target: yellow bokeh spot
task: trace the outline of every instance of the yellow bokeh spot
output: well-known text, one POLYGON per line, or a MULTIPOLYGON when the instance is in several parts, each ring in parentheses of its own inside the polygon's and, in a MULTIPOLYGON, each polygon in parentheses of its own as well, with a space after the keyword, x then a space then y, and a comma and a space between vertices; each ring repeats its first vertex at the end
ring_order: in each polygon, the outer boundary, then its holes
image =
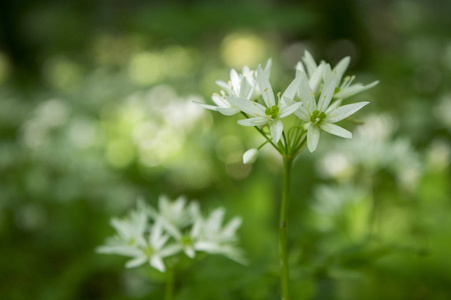
POLYGON ((265 44, 263 40, 255 35, 249 34, 236 34, 238 33, 227 36, 224 40, 222 46, 222 57, 225 63, 230 67, 236 68, 240 68, 245 65, 252 66, 257 65, 261 63, 265 60, 266 50, 265 44))
POLYGON ((129 69, 129 75, 132 80, 136 83, 140 85, 148 85, 153 84, 162 80, 166 75, 167 71, 167 67, 163 56, 157 53, 147 52, 142 52, 133 56, 130 62, 129 69))

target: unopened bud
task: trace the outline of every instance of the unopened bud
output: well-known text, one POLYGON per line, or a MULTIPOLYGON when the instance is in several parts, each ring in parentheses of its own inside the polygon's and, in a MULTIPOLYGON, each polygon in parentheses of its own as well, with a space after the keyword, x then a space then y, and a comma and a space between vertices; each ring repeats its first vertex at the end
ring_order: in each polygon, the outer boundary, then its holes
POLYGON ((254 148, 247 150, 243 155, 243 163, 246 164, 250 164, 254 163, 257 159, 258 155, 258 150, 254 148))

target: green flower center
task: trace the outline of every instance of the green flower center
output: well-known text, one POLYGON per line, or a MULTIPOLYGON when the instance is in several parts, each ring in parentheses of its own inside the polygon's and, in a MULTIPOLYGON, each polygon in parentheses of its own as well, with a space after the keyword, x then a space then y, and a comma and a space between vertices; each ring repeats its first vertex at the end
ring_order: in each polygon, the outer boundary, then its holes
POLYGON ((143 250, 145 254, 148 258, 152 257, 154 255, 155 251, 153 248, 154 247, 148 246, 145 248, 143 249, 145 250, 143 250))
POLYGON ((270 108, 266 108, 265 113, 266 115, 272 117, 270 118, 274 119, 278 116, 279 108, 279 107, 275 105, 270 108))
POLYGON ((185 235, 185 236, 182 237, 182 241, 181 241, 184 246, 190 246, 192 245, 192 241, 190 236, 185 235))
POLYGON ((315 110, 312 114, 310 118, 310 119, 313 124, 319 124, 326 118, 326 114, 317 110, 315 110))

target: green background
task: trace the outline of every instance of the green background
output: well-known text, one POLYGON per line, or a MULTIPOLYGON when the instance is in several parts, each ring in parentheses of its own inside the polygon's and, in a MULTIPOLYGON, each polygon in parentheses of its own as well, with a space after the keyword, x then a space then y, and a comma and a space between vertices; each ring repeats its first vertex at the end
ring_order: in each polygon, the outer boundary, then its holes
POLYGON ((238 116, 228 117, 199 108, 192 101, 210 102, 211 93, 220 91, 214 81, 228 79, 230 68, 255 67, 273 57, 271 81, 276 92, 282 90, 294 76, 294 66, 307 48, 319 62, 321 58, 334 65, 345 55, 353 58, 347 75, 357 74, 356 82, 368 83, 380 79, 379 85, 349 100, 372 102, 355 116, 366 123, 360 126, 344 121, 342 125, 355 133, 352 142, 322 133, 318 149, 313 155, 304 149, 294 166, 289 236, 293 299, 449 299, 451 292, 450 149, 451 115, 451 20, 448 15, 451 5, 445 1, 245 1, 41 1, 14 0, 0 3, 0 299, 163 299, 164 276, 146 266, 125 271, 123 257, 95 254, 94 249, 113 233, 108 220, 113 216, 124 216, 140 195, 154 205, 159 194, 197 199, 206 213, 218 206, 226 206, 228 219, 242 215, 241 245, 251 264, 245 267, 221 257, 210 256, 178 274, 177 299, 279 299, 278 256, 278 200, 281 194, 282 166, 280 158, 266 145, 254 166, 241 164, 242 154, 264 141, 253 129, 237 125, 238 116))

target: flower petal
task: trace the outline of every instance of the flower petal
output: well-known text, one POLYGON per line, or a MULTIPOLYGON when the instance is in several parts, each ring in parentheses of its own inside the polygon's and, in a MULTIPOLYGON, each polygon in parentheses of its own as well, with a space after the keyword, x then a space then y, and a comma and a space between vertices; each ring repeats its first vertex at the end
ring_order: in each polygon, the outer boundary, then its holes
POLYGON ((337 75, 337 81, 339 84, 345 72, 349 65, 350 61, 350 57, 348 56, 339 61, 341 62, 339 62, 335 67, 334 70, 337 75))
POLYGON ((311 86, 312 91, 316 92, 317 91, 322 80, 322 72, 323 74, 325 64, 323 63, 321 63, 315 71, 310 78, 309 82, 310 88, 311 86))
POLYGON ((137 267, 143 264, 147 261, 147 259, 144 255, 139 257, 138 257, 134 259, 128 261, 125 266, 127 268, 132 268, 137 267))
POLYGON ((262 105, 256 102, 247 100, 247 99, 231 97, 227 97, 227 101, 237 108, 246 113, 257 117, 266 116, 265 111, 266 108, 262 105))
POLYGON ((340 91, 336 94, 335 93, 334 98, 347 98, 352 96, 358 93, 366 90, 371 88, 375 86, 379 83, 379 81, 375 81, 365 86, 361 84, 359 84, 351 85, 351 86, 340 91))
POLYGON ((297 89, 299 85, 300 80, 299 76, 292 81, 285 91, 282 96, 282 100, 284 98, 293 99, 296 93, 297 89))
POLYGON ((325 84, 325 86, 323 89, 318 102, 318 110, 322 112, 323 112, 327 109, 334 94, 337 83, 336 79, 336 75, 335 74, 331 76, 325 84))
POLYGON ((279 118, 283 118, 290 115, 300 108, 302 104, 301 102, 295 102, 294 104, 288 105, 278 106, 281 107, 279 114, 279 118))
POLYGON ((327 132, 340 137, 347 138, 352 138, 352 133, 345 129, 339 126, 330 123, 324 122, 324 123, 320 125, 321 129, 322 129, 327 132))
POLYGON ((309 77, 311 77, 316 69, 317 67, 317 65, 313 57, 310 53, 309 51, 305 50, 303 60, 306 66, 309 77))
POLYGON ((162 260, 159 256, 155 255, 151 257, 150 261, 150 265, 156 269, 162 272, 165 272, 165 266, 162 260))
POLYGON ((233 108, 235 107, 228 108, 216 107, 216 110, 222 114, 228 116, 234 115, 241 111, 237 108, 233 108))
POLYGON ((318 127, 317 126, 312 124, 308 129, 307 136, 307 145, 310 152, 314 152, 316 150, 319 140, 320 135, 320 131, 318 127))
POLYGON ((281 137, 283 130, 283 123, 278 119, 274 120, 271 120, 269 123, 271 135, 273 139, 274 143, 276 143, 277 144, 281 137))
POLYGON ((223 81, 218 80, 217 82, 216 80, 216 84, 222 88, 230 95, 234 95, 234 93, 230 86, 225 82, 223 81))
POLYGON ((313 92, 311 89, 306 76, 305 73, 299 73, 300 82, 299 83, 299 89, 298 89, 300 97, 301 100, 304 105, 304 108, 310 113, 308 114, 314 113, 312 112, 316 110, 316 101, 315 101, 313 92))
POLYGON ((353 114, 369 103, 370 102, 357 102, 359 103, 350 104, 343 106, 339 107, 332 111, 327 116, 325 120, 326 121, 330 123, 334 123, 340 121, 353 114))
POLYGON ((268 118, 260 117, 256 117, 254 118, 253 118, 238 120, 237 123, 243 126, 260 126, 268 123, 268 118))
POLYGON ((310 120, 309 112, 302 106, 301 106, 293 113, 302 120, 306 122, 310 120))
POLYGON ((273 59, 269 58, 265 66, 264 71, 268 79, 270 78, 271 67, 272 65, 272 60, 273 59))
POLYGON ((275 100, 273 91, 271 86, 264 72, 261 68, 260 65, 257 69, 257 81, 259 85, 261 93, 265 102, 268 107, 271 107, 275 105, 275 100))

